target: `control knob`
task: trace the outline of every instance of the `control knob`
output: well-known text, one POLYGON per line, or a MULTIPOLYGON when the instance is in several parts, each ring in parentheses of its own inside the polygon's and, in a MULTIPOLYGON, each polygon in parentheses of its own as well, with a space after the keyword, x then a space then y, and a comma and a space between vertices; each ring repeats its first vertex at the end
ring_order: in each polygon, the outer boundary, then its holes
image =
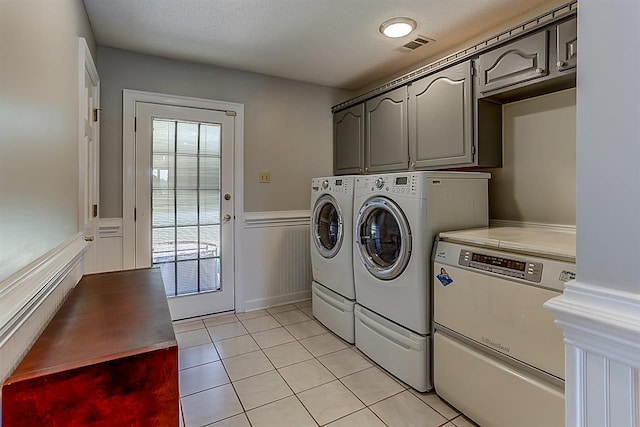
POLYGON ((383 188, 384 184, 384 178, 381 177, 376 179, 375 184, 376 188, 381 189, 383 188))
POLYGON ((329 185, 329 181, 328 180, 324 180, 321 185, 322 187, 322 189, 327 189, 329 185))

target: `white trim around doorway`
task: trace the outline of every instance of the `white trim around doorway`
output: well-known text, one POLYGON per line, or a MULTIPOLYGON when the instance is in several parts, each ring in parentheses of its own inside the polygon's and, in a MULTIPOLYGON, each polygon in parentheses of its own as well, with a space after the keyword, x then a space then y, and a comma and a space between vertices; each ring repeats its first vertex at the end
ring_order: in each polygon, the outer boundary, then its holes
POLYGON ((186 107, 226 111, 235 113, 234 133, 235 137, 234 150, 234 210, 235 214, 234 231, 235 238, 234 251, 235 301, 236 312, 244 311, 244 291, 241 278, 242 246, 243 242, 242 235, 244 220, 243 172, 244 158, 244 104, 229 102, 124 89, 123 94, 123 219, 122 227, 123 235, 123 269, 130 269, 135 268, 135 233, 134 212, 136 195, 135 191, 135 106, 137 102, 152 103, 186 107))

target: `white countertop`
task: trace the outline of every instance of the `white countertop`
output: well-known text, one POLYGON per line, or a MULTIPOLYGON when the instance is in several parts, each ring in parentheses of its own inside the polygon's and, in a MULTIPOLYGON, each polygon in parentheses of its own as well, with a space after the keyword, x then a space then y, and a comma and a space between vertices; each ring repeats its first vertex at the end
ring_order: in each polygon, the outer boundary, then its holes
POLYGON ((440 233, 440 238, 443 240, 483 247, 535 255, 555 259, 561 259, 575 263, 576 253, 576 236, 575 231, 558 230, 543 228, 504 226, 506 227, 489 227, 459 231, 445 232, 440 233))

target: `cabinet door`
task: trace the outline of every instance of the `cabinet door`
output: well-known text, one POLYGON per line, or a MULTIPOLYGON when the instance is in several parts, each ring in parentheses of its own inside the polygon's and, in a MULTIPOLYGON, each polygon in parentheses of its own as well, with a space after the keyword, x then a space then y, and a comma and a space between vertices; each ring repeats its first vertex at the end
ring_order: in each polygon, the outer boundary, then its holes
POLYGON ((556 64, 558 71, 562 71, 574 68, 577 64, 577 22, 576 18, 560 24, 556 27, 557 43, 557 64, 556 64))
POLYGON ((471 85, 471 62, 467 61, 416 81, 409 88, 409 143, 412 165, 417 169, 447 166, 459 166, 473 163, 472 145, 473 127, 471 85))
POLYGON ((381 95, 366 102, 366 117, 365 172, 382 172, 398 170, 406 170, 408 166, 407 105, 407 87, 403 86, 385 94, 381 95))
POLYGON ((513 42, 481 55, 478 60, 480 77, 479 82, 480 93, 485 93, 548 75, 547 59, 548 43, 548 32, 544 30, 513 42))
POLYGON ((364 104, 359 104, 334 114, 334 175, 355 173, 356 174, 363 172, 364 164, 364 104))

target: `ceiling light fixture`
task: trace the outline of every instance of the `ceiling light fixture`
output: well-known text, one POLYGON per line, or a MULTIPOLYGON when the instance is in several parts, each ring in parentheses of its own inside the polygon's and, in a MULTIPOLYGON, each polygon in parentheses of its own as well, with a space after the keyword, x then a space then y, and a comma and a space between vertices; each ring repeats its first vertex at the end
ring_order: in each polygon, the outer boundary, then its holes
POLYGON ((417 25, 416 21, 412 19, 404 17, 395 17, 397 18, 392 18, 382 23, 382 24, 379 28, 380 33, 388 37, 393 38, 398 38, 403 37, 409 34, 416 29, 417 25))

